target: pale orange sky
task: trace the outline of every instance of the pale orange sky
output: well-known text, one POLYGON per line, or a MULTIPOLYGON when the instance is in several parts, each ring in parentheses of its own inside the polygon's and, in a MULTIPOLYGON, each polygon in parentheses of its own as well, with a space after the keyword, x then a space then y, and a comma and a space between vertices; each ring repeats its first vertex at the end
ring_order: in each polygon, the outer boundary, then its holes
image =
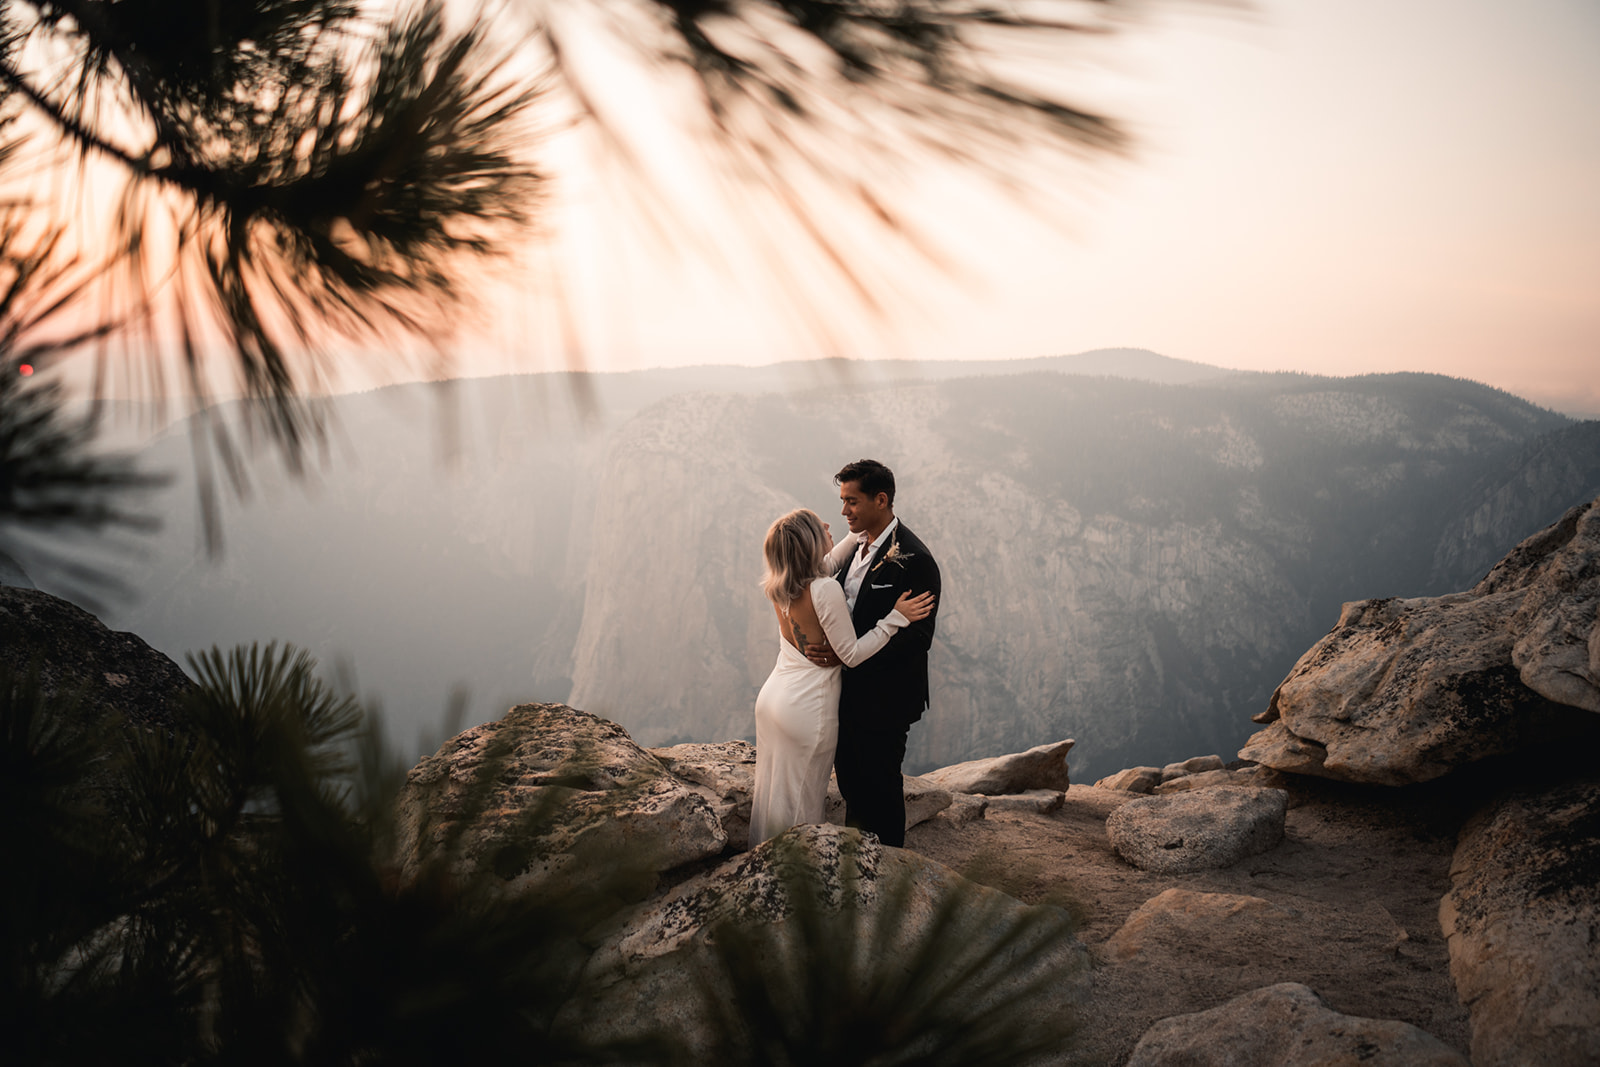
MULTIPOLYGON (((827 313, 848 354, 928 359, 1029 357, 1124 345, 1228 367, 1341 374, 1414 369, 1474 378, 1570 413, 1600 416, 1600 5, 1591 0, 1390 0, 1259 0, 1253 18, 1167 16, 1136 26, 1100 53, 1092 92, 1139 133, 1138 158, 1063 177, 1073 185, 1070 233, 1047 225, 947 175, 923 174, 911 196, 944 246, 967 268, 964 278, 941 278, 907 258, 883 261, 907 297, 876 327, 842 310, 827 313)), ((689 254, 672 260, 639 244, 616 218, 611 186, 559 171, 549 253, 574 297, 587 365, 606 370, 707 363, 763 363, 817 354, 816 338, 775 306, 762 271, 727 241, 715 241, 734 267, 722 272, 689 254)), ((491 300, 491 319, 455 349, 462 374, 561 367, 567 348, 545 305, 518 284, 491 300)))
MULTIPOLYGON (((1105 44, 1067 52, 1075 86, 1137 134, 1136 157, 1060 171, 1064 225, 1050 225, 967 178, 934 169, 906 176, 901 198, 962 272, 949 276, 858 233, 859 264, 877 283, 888 312, 876 321, 863 316, 801 249, 764 263, 715 200, 689 204, 694 245, 670 254, 640 236, 651 229, 618 175, 584 158, 581 137, 556 139, 543 160, 556 180, 522 267, 502 266, 447 352, 461 376, 585 366, 599 371, 714 363, 765 363, 825 354, 924 359, 1004 359, 1130 346, 1231 368, 1341 374, 1410 370, 1474 378, 1576 416, 1600 417, 1600 10, 1595 0, 1258 0, 1251 16, 1168 12, 1135 25, 1105 44), (776 295, 806 287, 811 322, 776 295)), ((426 354, 395 373, 392 355, 338 377, 335 390, 438 372, 426 354)), ((695 184, 673 157, 674 141, 653 134, 648 145, 672 180, 695 184)), ((606 80, 638 93, 619 70, 606 80)))

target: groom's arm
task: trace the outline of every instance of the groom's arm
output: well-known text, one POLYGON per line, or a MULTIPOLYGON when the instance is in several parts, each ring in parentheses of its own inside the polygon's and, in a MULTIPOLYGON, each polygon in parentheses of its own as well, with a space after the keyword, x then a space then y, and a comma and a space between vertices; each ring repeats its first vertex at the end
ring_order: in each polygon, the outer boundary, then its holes
POLYGON ((880 653, 879 657, 915 651, 926 653, 931 647, 942 594, 940 569, 930 555, 924 552, 908 563, 904 590, 916 594, 932 591, 935 595, 934 611, 925 618, 912 623, 898 631, 880 653))

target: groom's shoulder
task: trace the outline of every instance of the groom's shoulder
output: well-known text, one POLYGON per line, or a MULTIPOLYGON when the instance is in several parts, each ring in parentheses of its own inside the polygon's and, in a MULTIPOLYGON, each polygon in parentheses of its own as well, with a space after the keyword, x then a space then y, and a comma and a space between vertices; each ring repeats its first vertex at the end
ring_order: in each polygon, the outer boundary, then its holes
POLYGON ((920 553, 926 556, 930 562, 934 559, 933 555, 924 542, 902 522, 899 527, 899 540, 906 550, 920 553))

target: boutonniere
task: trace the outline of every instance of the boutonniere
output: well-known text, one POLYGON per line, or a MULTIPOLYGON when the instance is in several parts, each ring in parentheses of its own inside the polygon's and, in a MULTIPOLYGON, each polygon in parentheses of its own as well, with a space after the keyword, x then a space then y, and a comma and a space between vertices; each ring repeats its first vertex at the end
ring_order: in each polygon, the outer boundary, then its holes
POLYGON ((902 551, 899 541, 894 540, 875 566, 871 569, 875 571, 886 563, 893 563, 903 568, 906 561, 914 558, 914 553, 902 551))

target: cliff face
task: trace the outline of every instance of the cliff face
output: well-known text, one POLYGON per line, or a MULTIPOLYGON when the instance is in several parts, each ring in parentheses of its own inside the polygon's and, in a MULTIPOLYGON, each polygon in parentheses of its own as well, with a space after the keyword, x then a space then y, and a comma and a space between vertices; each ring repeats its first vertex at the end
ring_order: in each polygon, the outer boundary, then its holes
POLYGON ((613 441, 601 474, 570 702, 622 722, 648 743, 751 733, 750 707, 775 655, 770 609, 758 594, 761 533, 774 516, 799 505, 835 517, 830 470, 860 454, 885 458, 897 470, 899 515, 938 555, 945 583, 933 660, 933 710, 914 732, 907 765, 916 768, 1067 736, 1077 737, 1084 771, 1236 747, 1248 732, 1243 726, 1299 654, 1362 588, 1417 587, 1415 543, 1431 549, 1440 511, 1497 454, 1544 428, 1549 416, 1509 398, 1442 380, 1261 377, 1182 387, 1044 375, 773 397, 685 396, 642 411, 613 441))
MULTIPOLYGON (((592 409, 554 375, 455 383, 443 408, 422 385, 333 400, 338 429, 329 464, 302 489, 256 464, 256 495, 227 516, 225 555, 209 562, 196 549, 192 483, 181 479, 166 496, 167 532, 117 570, 139 594, 113 620, 173 656, 214 643, 292 639, 329 664, 349 660, 364 692, 380 695, 397 738, 435 730, 454 682, 472 686, 469 721, 484 721, 519 701, 567 701, 620 721, 648 744, 751 735, 753 697, 776 655, 771 614, 758 595, 761 535, 775 515, 801 504, 836 519, 832 471, 863 454, 888 461, 901 479, 900 514, 938 554, 947 583, 934 656, 935 709, 913 733, 913 769, 1074 736, 1085 773, 1233 749, 1299 653, 1323 634, 1347 599, 1453 591, 1431 575, 1443 531, 1543 437, 1571 423, 1473 382, 1407 375, 1346 379, 1223 373, 1141 352, 983 366, 884 364, 894 373, 822 367, 708 368, 594 377, 592 409), (1114 380, 1060 372, 1114 368, 1159 381, 1114 380)), ((1485 546, 1509 530, 1492 559, 1554 516, 1526 515, 1511 498, 1480 534, 1485 546)), ((149 453, 150 467, 184 470, 189 448, 181 431, 149 453)), ((1553 499, 1565 489, 1530 466, 1529 483, 1553 499)))
POLYGON ((1466 499, 1461 512, 1442 534, 1433 558, 1432 581, 1441 588, 1467 589, 1483 577, 1509 547, 1541 524, 1553 521, 1567 508, 1600 495, 1600 421, 1587 421, 1537 438, 1503 464, 1485 474, 1466 499))

